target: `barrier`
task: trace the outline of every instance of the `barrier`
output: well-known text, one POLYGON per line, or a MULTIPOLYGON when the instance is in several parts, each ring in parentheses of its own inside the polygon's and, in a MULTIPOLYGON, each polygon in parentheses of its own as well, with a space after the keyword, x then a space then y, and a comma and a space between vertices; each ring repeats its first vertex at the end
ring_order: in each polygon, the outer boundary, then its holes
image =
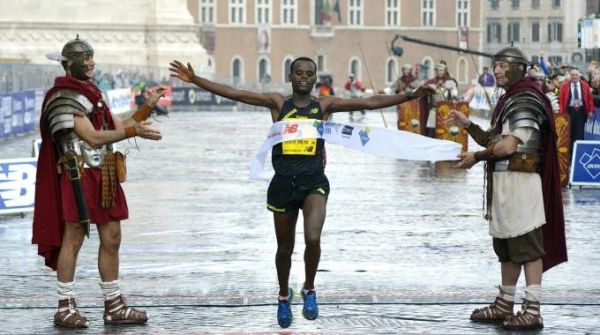
POLYGON ((175 106, 234 106, 238 102, 217 95, 198 87, 173 87, 172 92, 172 105, 175 106))
POLYGON ((8 93, 0 93, 0 139, 21 134, 35 130, 39 114, 38 113, 36 98, 37 92, 33 90, 8 93))
POLYGON ((584 140, 600 141, 600 108, 596 108, 593 116, 589 119, 587 121, 585 125, 584 136, 584 140))
POLYGON ((37 158, 32 157, 30 158, 24 158, 0 160, 0 214, 27 212, 31 212, 34 208, 35 188, 35 184, 37 164, 37 158))
POLYGON ((591 185, 600 186, 600 141, 576 141, 574 144, 574 152, 571 164, 570 185, 585 185, 589 186, 591 185))

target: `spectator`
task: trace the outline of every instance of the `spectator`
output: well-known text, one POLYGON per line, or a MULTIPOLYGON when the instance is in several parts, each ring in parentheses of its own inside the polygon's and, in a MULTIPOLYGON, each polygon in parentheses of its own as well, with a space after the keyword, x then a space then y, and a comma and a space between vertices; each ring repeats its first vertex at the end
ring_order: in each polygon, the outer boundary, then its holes
POLYGON ((496 81, 494 75, 490 72, 488 67, 483 67, 483 73, 479 76, 478 80, 479 84, 483 87, 493 87, 496 85, 496 81))
MULTIPOLYGON (((361 98, 363 93, 365 89, 362 85, 362 84, 359 80, 355 78, 355 76, 352 72, 349 76, 349 78, 345 84, 345 90, 349 91, 350 93, 350 98, 361 98)), ((361 116, 361 120, 365 115, 365 110, 363 109, 361 111, 360 109, 361 116)), ((353 111, 349 111, 350 119, 353 120, 353 111)))
POLYGON ((573 142, 584 139, 584 128, 587 117, 593 115, 594 107, 591 88, 585 81, 580 78, 581 75, 578 69, 572 69, 570 72, 570 80, 567 80, 561 85, 559 94, 560 112, 569 114, 571 120, 570 124, 571 144, 571 152, 573 152, 573 142))

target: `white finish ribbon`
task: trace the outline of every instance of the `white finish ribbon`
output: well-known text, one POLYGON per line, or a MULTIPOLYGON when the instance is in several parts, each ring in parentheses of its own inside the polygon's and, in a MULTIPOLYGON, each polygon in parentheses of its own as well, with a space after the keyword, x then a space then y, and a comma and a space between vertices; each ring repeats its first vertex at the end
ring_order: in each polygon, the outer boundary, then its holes
POLYGON ((274 123, 269 130, 266 138, 253 159, 250 171, 250 179, 257 180, 270 180, 272 176, 265 171, 265 166, 266 155, 273 146, 284 141, 312 138, 320 138, 329 143, 341 145, 348 148, 372 154, 404 160, 427 161, 440 161, 457 160, 461 150, 461 145, 453 141, 435 139, 404 131, 353 124, 346 124, 317 120, 303 120, 293 121, 287 120, 274 123))

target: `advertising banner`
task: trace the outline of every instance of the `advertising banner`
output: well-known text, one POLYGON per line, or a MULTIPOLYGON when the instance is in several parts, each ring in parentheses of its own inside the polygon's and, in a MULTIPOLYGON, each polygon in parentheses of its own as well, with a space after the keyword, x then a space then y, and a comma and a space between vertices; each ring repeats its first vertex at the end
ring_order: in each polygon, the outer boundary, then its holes
POLYGON ((172 93, 172 106, 218 106, 225 105, 230 106, 237 105, 235 101, 219 96, 198 87, 174 87, 172 93))
POLYGON ((13 135, 12 126, 12 112, 13 108, 12 106, 13 98, 11 93, 0 93, 0 121, 3 125, 2 137, 6 137, 12 135, 13 135))
POLYGON ((15 159, 0 160, 0 214, 27 212, 33 211, 34 206, 35 186, 37 158, 21 158, 15 159))
POLYGON ((576 141, 574 144, 574 154, 571 164, 570 185, 591 185, 600 186, 600 141, 576 141))
POLYGON ((591 118, 586 121, 584 132, 584 140, 600 141, 600 108, 595 108, 595 112, 591 118))
POLYGON ((132 97, 131 88, 123 88, 121 89, 117 89, 107 90, 106 95, 108 100, 108 104, 112 113, 117 114, 128 113, 131 109, 131 103, 132 97))

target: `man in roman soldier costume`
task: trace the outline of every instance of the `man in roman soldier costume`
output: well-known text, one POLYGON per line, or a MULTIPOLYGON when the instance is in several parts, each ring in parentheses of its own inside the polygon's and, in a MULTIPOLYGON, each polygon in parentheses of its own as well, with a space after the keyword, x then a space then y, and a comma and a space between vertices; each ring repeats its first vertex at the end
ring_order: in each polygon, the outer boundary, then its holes
POLYGON ((490 130, 485 131, 458 112, 451 112, 446 121, 465 127, 476 142, 486 148, 480 151, 463 153, 457 166, 468 169, 478 162, 484 161, 486 166, 486 218, 489 222, 489 232, 493 239, 493 247, 501 265, 501 284, 498 296, 490 306, 474 310, 469 319, 476 322, 502 322, 504 329, 517 330, 543 328, 543 321, 540 311, 542 273, 546 270, 567 260, 563 210, 552 105, 533 77, 525 77, 527 65, 526 57, 518 48, 511 46, 502 49, 494 56, 493 70, 498 85, 506 90, 493 111, 490 130), (516 284, 523 268, 526 282, 525 295, 521 310, 514 316, 513 311, 516 284))
POLYGON ((128 208, 123 191, 119 183, 124 180, 124 157, 119 153, 113 151, 113 143, 136 136, 153 140, 161 140, 160 132, 150 127, 147 119, 165 88, 160 88, 151 93, 147 103, 129 117, 123 120, 111 113, 100 90, 92 81, 95 63, 93 57, 94 51, 91 45, 78 37, 66 43, 61 53, 48 54, 47 57, 60 62, 66 72, 65 76, 56 78, 54 86, 48 91, 43 102, 40 129, 42 140, 37 170, 32 242, 38 245, 38 253, 45 258, 45 265, 57 271, 58 287, 58 310, 54 316, 54 325, 76 328, 88 327, 88 320, 78 312, 75 297, 75 268, 77 257, 85 236, 89 236, 90 223, 96 223, 100 240, 98 266, 101 279, 100 286, 104 296, 105 309, 103 318, 106 323, 146 323, 147 313, 127 306, 120 292, 118 278, 121 234, 120 221, 128 218, 128 208))
POLYGON ((441 62, 435 66, 436 76, 424 83, 435 90, 435 93, 430 96, 429 101, 428 113, 426 126, 427 128, 427 136, 431 137, 435 137, 436 120, 437 110, 437 105, 439 102, 456 100, 458 97, 458 85, 456 80, 450 76, 447 70, 447 65, 443 62, 441 62))
POLYGON ((390 88, 391 92, 396 94, 414 90, 419 87, 423 83, 417 79, 413 72, 413 68, 411 64, 405 64, 402 68, 402 74, 390 88))

